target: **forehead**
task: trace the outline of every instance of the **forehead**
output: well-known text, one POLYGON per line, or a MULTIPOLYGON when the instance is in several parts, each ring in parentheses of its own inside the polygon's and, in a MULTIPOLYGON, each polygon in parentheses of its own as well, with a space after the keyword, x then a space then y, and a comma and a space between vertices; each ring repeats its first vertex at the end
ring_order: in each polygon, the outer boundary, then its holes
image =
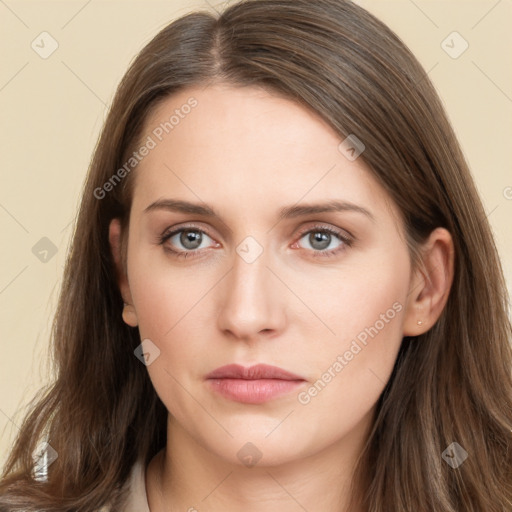
MULTIPOLYGON (((184 90, 163 100, 145 122, 145 134, 152 134, 159 145, 183 148, 199 148, 204 156, 216 156, 220 154, 239 164, 240 168, 287 156, 308 161, 318 161, 321 154, 328 148, 335 155, 340 136, 314 112, 286 98, 256 87, 236 87, 220 84, 204 88, 197 87, 184 90)), ((198 157, 192 152, 188 152, 190 157, 198 157)))
POLYGON ((362 159, 350 161, 338 148, 343 139, 318 114, 288 99, 255 87, 233 87, 221 84, 208 87, 197 87, 186 89, 163 100, 145 121, 142 140, 152 140, 153 147, 136 167, 134 200, 140 209, 154 200, 167 195, 182 196, 196 201, 200 198, 210 204, 223 205, 234 204, 236 198, 245 197, 244 208, 261 208, 270 203, 291 204, 300 200, 313 201, 341 198, 350 201, 388 208, 389 199, 362 159))

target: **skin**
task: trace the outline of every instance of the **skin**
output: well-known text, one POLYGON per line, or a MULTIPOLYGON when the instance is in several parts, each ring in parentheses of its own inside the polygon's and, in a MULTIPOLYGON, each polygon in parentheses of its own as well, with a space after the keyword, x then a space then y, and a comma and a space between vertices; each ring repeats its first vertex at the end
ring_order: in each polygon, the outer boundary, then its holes
POLYGON ((416 336, 430 329, 443 310, 453 278, 453 244, 449 233, 441 228, 434 230, 422 250, 428 274, 412 269, 399 211, 360 157, 351 162, 338 149, 342 138, 316 115, 293 102, 256 88, 235 88, 218 83, 207 88, 193 87, 168 98, 145 121, 146 136, 192 96, 198 101, 197 107, 152 149, 129 178, 135 180, 128 235, 126 272, 121 266, 120 223, 113 219, 110 228, 110 242, 120 275, 119 284, 126 305, 123 315, 125 322, 140 329, 141 340, 150 339, 161 353, 147 368, 156 391, 169 412, 167 447, 150 462, 146 475, 147 496, 152 511, 259 511, 346 510, 351 474, 374 419, 375 405, 391 374, 403 335, 416 336), (306 404, 299 403, 297 391, 259 405, 238 403, 216 394, 205 384, 205 375, 218 367, 233 362, 248 366, 258 363, 271 364, 300 375, 306 380, 300 391, 308 390, 331 367, 331 381, 306 404), (322 202, 333 199, 347 201, 368 210, 374 219, 355 211, 318 213, 279 221, 278 212, 283 206, 322 202), (350 348, 352 341, 393 306, 401 308, 338 373, 332 370, 333 363, 350 348), (163 210, 143 211, 156 200, 170 198, 211 205, 222 219, 163 210), (158 237, 171 227, 191 228, 205 230, 200 244, 184 246, 179 233, 159 246, 158 237), (249 264, 236 250, 248 235, 254 238, 264 251, 249 264), (236 454, 249 441, 262 453, 256 465, 249 468, 236 454), (326 226, 353 238, 350 246, 333 235, 323 246, 315 240, 326 226), (196 253, 179 259, 163 248, 196 253), (342 248, 329 258, 322 251, 342 248))

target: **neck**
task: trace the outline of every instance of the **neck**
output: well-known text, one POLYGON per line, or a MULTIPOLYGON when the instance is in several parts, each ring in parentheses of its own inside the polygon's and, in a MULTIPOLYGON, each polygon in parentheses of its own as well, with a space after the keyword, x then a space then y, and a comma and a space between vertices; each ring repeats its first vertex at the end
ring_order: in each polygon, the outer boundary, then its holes
POLYGON ((171 417, 168 423, 168 445, 157 454, 148 467, 147 482, 148 501, 152 512, 173 512, 177 511, 198 512, 232 512, 242 510, 246 512, 265 512, 269 510, 279 510, 283 512, 296 512, 300 510, 321 510, 325 512, 362 512, 360 505, 349 509, 350 491, 355 465, 363 447, 371 420, 370 414, 365 428, 355 430, 340 440, 335 441, 320 452, 308 454, 285 461, 266 460, 264 450, 262 459, 252 467, 225 458, 200 444, 171 417))

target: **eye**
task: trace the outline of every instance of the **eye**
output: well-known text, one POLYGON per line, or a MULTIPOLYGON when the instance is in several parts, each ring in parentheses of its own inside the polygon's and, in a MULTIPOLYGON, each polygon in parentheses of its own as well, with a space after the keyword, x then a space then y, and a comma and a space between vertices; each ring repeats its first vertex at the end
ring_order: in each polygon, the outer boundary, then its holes
POLYGON ((312 249, 314 257, 327 257, 335 255, 352 245, 352 240, 342 232, 327 226, 315 226, 315 227, 304 232, 302 232, 300 240, 305 239, 309 247, 305 247, 308 249, 312 249), (335 244, 337 240, 339 244, 335 244))
POLYGON ((201 248, 202 243, 207 239, 212 239, 206 232, 201 229, 190 226, 184 228, 176 229, 172 231, 164 233, 159 239, 159 244, 164 245, 168 241, 172 243, 167 245, 164 248, 178 257, 195 257, 195 253, 199 253, 201 248), (169 246, 178 246, 178 251, 169 246))
MULTIPOLYGON (((188 226, 164 232, 158 239, 158 243, 164 246, 166 251, 170 253, 174 256, 184 258, 195 257, 203 251, 209 245, 202 245, 208 239, 213 240, 204 230, 193 226, 188 226), (178 247, 177 250, 172 247, 178 247)), ((314 227, 302 232, 299 240, 305 239, 309 247, 305 247, 312 252, 314 257, 328 257, 333 256, 344 250, 352 245, 353 241, 341 231, 328 226, 314 226, 314 227)), ((296 248, 299 244, 297 242, 291 247, 296 248)))

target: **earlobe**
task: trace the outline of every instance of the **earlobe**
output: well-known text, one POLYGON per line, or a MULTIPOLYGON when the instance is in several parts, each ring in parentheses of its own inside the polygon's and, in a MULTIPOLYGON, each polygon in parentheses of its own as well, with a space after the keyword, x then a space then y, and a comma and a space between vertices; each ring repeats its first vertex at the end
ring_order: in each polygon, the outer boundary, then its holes
POLYGON ((135 309, 133 305, 131 304, 124 303, 123 309, 122 316, 124 322, 132 327, 136 327, 138 325, 138 321, 135 309))
POLYGON ((121 243, 121 227, 120 220, 116 218, 111 221, 109 228, 109 242, 116 272, 116 278, 124 304, 122 313, 122 317, 125 323, 133 327, 138 326, 138 321, 136 311, 132 299, 128 280, 123 263, 121 243))
POLYGON ((445 228, 436 228, 430 235, 422 250, 422 266, 416 270, 411 281, 407 303, 403 329, 403 336, 417 336, 426 332, 437 322, 447 302, 453 280, 454 270, 454 250, 452 237, 445 228))

